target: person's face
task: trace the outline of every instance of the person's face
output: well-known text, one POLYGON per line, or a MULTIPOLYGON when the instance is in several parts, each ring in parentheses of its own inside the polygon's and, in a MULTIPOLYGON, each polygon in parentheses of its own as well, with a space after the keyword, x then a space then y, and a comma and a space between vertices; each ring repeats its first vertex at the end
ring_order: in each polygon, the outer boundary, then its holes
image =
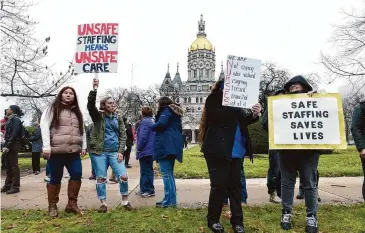
POLYGON ((105 112, 111 113, 115 112, 116 108, 116 105, 113 99, 111 98, 107 100, 106 101, 104 105, 104 111, 107 111, 105 112))
POLYGON ((10 108, 10 106, 6 111, 6 116, 10 116, 14 113, 13 112, 10 108))
POLYGON ((74 92, 70 89, 66 89, 62 94, 62 102, 66 104, 70 104, 74 102, 74 98, 75 98, 74 92))
POLYGON ((298 83, 296 83, 292 84, 289 88, 289 92, 299 92, 303 91, 303 87, 302 85, 298 83))

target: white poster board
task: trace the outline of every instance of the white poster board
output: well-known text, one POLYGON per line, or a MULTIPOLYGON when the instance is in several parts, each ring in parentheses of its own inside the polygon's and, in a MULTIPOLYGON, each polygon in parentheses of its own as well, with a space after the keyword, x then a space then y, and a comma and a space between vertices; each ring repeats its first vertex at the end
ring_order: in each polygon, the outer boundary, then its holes
POLYGON ((344 127, 344 121, 341 98, 339 94, 314 94, 311 98, 306 94, 293 94, 291 95, 284 95, 269 97, 269 135, 270 149, 342 149, 346 148, 346 139, 344 127))
POLYGON ((258 103, 259 95, 259 90, 261 70, 261 61, 259 60, 248 58, 228 55, 227 60, 227 73, 225 78, 224 85, 222 105, 227 106, 243 108, 251 108, 254 104, 258 103))
POLYGON ((76 45, 76 51, 74 59, 74 73, 117 73, 118 63, 118 30, 119 28, 118 23, 94 23, 90 24, 86 24, 78 25, 76 45))

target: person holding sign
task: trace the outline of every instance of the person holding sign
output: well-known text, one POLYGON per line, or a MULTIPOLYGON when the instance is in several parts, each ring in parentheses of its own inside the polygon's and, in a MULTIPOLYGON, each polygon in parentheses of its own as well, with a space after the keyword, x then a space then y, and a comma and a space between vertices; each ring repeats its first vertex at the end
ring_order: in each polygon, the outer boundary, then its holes
POLYGON ((365 101, 362 101, 355 109, 353 115, 351 131, 357 148, 360 153, 361 163, 362 161, 362 167, 364 175, 364 180, 362 189, 362 193, 364 201, 365 201, 365 101))
POLYGON ((100 112, 95 106, 97 91, 99 84, 98 80, 94 78, 93 85, 94 89, 90 91, 88 98, 87 108, 93 122, 94 126, 90 139, 89 147, 92 164, 96 175, 96 187, 98 198, 101 202, 101 205, 98 211, 100 213, 107 213, 106 194, 107 172, 108 166, 110 166, 115 174, 116 178, 119 183, 119 191, 122 197, 121 205, 127 210, 132 210, 132 207, 128 201, 128 177, 125 166, 123 162, 124 158, 123 153, 125 149, 126 141, 126 131, 123 121, 120 116, 115 114, 116 109, 114 100, 110 97, 105 97, 100 100, 100 112))
MULTIPOLYGON (((281 225, 282 229, 287 230, 292 229, 292 214, 294 191, 297 173, 298 171, 302 180, 305 199, 305 204, 307 209, 306 226, 306 232, 313 233, 318 233, 317 218, 317 209, 318 205, 317 194, 317 170, 319 158, 319 152, 314 150, 280 150, 280 164, 282 183, 282 191, 281 195, 282 201, 282 212, 281 225)), ((307 93, 311 97, 313 93, 313 89, 303 76, 298 75, 294 77, 285 84, 284 88, 288 94, 294 94, 307 93)))
POLYGON ((209 228, 216 233, 224 232, 224 228, 219 222, 225 196, 228 190, 231 211, 232 215, 230 220, 235 233, 244 233, 243 215, 241 204, 241 172, 244 156, 249 156, 253 161, 252 148, 247 126, 258 121, 261 110, 261 104, 254 104, 252 111, 234 107, 222 106, 223 93, 224 87, 224 80, 222 79, 216 83, 206 101, 201 119, 200 130, 200 142, 202 145, 201 150, 204 154, 205 159, 208 167, 211 187, 209 199, 207 220, 209 228))

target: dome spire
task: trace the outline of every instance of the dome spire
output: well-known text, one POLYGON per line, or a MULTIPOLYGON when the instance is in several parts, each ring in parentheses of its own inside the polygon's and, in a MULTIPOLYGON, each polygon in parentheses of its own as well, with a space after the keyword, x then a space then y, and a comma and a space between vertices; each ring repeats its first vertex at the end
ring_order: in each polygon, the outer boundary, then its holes
POLYGON ((205 32, 205 21, 203 20, 203 16, 201 13, 201 17, 199 22, 198 23, 198 31, 197 36, 200 37, 198 36, 202 36, 206 37, 208 35, 205 32))
POLYGON ((179 62, 177 62, 177 73, 179 73, 179 62))
POLYGON ((221 61, 221 72, 219 76, 219 80, 224 79, 225 75, 224 76, 223 65, 223 61, 221 61))
POLYGON ((169 62, 168 65, 167 73, 169 73, 169 62))

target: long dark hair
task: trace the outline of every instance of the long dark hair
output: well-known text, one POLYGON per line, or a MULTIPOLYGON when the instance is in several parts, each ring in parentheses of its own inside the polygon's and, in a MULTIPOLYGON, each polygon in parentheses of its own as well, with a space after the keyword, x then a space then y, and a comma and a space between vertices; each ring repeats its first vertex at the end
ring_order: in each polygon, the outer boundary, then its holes
POLYGON ((67 87, 62 88, 58 94, 56 98, 52 104, 49 110, 49 114, 53 113, 53 117, 52 119, 51 126, 58 128, 60 125, 60 115, 61 111, 67 108, 72 107, 70 111, 74 111, 77 117, 79 124, 79 126, 80 134, 83 135, 83 116, 79 107, 79 105, 77 95, 73 87, 65 86, 67 87), (68 89, 71 89, 74 94, 74 100, 72 104, 72 106, 67 106, 66 105, 62 103, 62 96, 63 92, 68 89))
MULTIPOLYGON (((206 106, 204 105, 200 122, 199 130, 199 134, 198 138, 199 140, 199 144, 202 145, 205 132, 206 126, 206 106)), ((216 82, 211 91, 211 94, 215 94, 222 90, 220 87, 220 86, 224 81, 224 79, 221 79, 216 82)))

